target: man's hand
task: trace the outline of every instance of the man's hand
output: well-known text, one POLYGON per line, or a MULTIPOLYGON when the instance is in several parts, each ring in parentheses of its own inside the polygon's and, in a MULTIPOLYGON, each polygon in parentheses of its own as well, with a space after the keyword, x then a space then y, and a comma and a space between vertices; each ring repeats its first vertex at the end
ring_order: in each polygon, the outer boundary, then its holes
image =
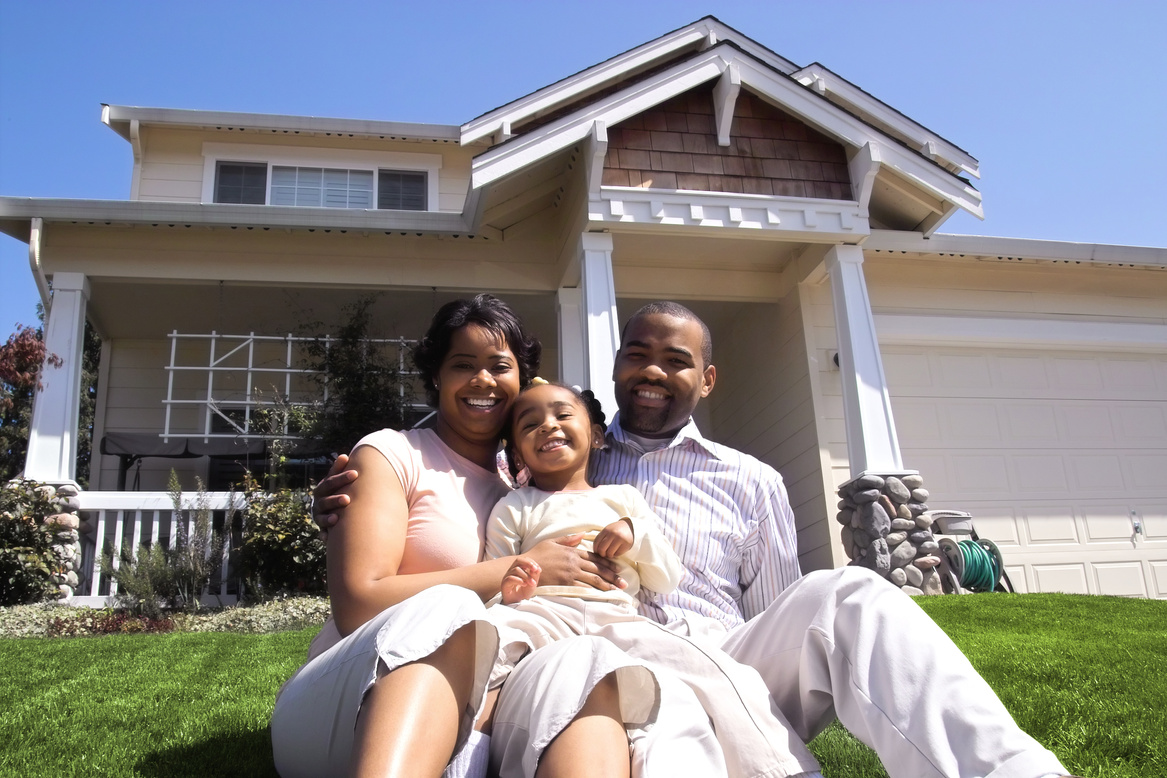
POLYGON ((525 553, 542 567, 541 586, 585 586, 605 591, 626 588, 628 583, 618 575, 616 564, 595 554, 577 548, 584 535, 577 534, 541 542, 525 553))
POLYGON ((502 603, 507 604, 513 604, 532 597, 540 579, 541 568, 535 561, 527 557, 520 556, 515 559, 502 581, 501 587, 502 603))
POLYGON ((345 494, 335 493, 357 479, 358 471, 345 469, 349 460, 348 455, 340 454, 329 469, 328 475, 317 484, 313 491, 313 518, 322 533, 326 533, 339 519, 337 512, 349 504, 350 498, 345 494))
POLYGON ((626 553, 631 549, 634 542, 634 532, 630 519, 622 518, 621 520, 611 523, 599 532, 593 544, 594 553, 607 559, 614 559, 626 553))

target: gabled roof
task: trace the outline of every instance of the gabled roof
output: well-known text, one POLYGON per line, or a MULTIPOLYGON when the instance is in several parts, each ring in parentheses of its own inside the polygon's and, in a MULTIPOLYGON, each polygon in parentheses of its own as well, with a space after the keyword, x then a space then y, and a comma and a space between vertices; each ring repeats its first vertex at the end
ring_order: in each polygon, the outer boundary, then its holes
MULTIPOLYGON (((692 25, 506 106, 463 128, 463 143, 475 140, 491 127, 514 130, 519 122, 551 113, 545 122, 531 122, 531 129, 510 137, 474 158, 472 188, 484 187, 596 133, 709 81, 718 80, 748 89, 856 152, 852 179, 881 177, 882 182, 902 190, 899 179, 945 205, 942 211, 960 208, 982 217, 980 193, 944 164, 794 79, 788 62, 771 54, 759 59, 756 43, 749 51, 730 38, 702 47, 691 42, 696 32, 692 25), (661 56, 651 56, 662 40, 673 59, 661 67, 661 56), (608 89, 590 99, 602 86, 608 89), (616 71, 621 64, 627 68, 622 74, 616 71)), ((740 35, 719 23, 721 30, 740 35)), ((697 24, 717 22, 710 18, 697 24)))
POLYGON ((327 135, 395 140, 406 140, 457 143, 460 139, 460 127, 445 125, 247 113, 124 106, 103 104, 102 121, 125 139, 133 141, 132 124, 137 121, 141 125, 166 125, 177 127, 224 129, 298 135, 327 135))
POLYGON ((466 144, 494 136, 510 134, 511 129, 586 97, 591 94, 677 58, 709 48, 721 41, 732 40, 738 48, 778 71, 789 74, 799 69, 796 65, 712 16, 707 16, 699 20, 552 84, 533 93, 488 112, 462 125, 462 142, 466 144))

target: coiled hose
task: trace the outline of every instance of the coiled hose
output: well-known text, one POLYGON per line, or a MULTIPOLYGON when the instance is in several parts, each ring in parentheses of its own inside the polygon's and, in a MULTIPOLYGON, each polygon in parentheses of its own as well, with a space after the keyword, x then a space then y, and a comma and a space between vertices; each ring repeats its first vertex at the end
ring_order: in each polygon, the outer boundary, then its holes
MULTIPOLYGON (((940 542, 941 549, 945 554, 960 587, 973 592, 991 592, 997 589, 1002 577, 1008 582, 1008 578, 1004 572, 1003 558, 998 548, 992 541, 985 539, 953 541, 944 537, 940 542)), ((1013 590, 1011 584, 1007 590, 1013 590)))

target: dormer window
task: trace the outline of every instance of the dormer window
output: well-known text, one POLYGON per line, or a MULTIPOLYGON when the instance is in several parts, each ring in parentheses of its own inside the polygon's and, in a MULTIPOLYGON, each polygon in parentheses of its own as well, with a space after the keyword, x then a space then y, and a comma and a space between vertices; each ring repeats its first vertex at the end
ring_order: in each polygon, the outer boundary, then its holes
POLYGON ((266 204, 267 164, 235 163, 221 162, 217 168, 215 186, 215 203, 266 204))
POLYGON ((370 210, 374 209, 424 211, 432 209, 437 201, 437 182, 442 156, 434 154, 391 152, 348 152, 337 149, 304 149, 298 153, 291 148, 261 145, 204 143, 204 202, 370 210))

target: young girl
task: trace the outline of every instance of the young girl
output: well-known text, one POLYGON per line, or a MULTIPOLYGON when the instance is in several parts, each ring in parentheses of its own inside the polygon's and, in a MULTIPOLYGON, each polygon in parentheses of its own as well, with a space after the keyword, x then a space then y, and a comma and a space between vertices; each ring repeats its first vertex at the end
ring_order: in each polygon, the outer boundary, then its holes
POLYGON ((503 497, 496 505, 486 528, 486 558, 520 555, 543 540, 583 533, 582 547, 615 562, 628 588, 604 591, 585 586, 538 586, 541 569, 530 557, 519 557, 505 574, 500 592, 504 605, 487 609, 487 618, 499 628, 499 658, 491 677, 491 687, 502 682, 526 652, 566 637, 584 634, 607 638, 632 656, 670 670, 693 690, 712 721, 731 776, 788 776, 818 767, 772 702, 760 675, 715 648, 698 644, 636 613, 637 598, 673 590, 685 572, 682 563, 657 528, 657 520, 639 491, 628 485, 590 486, 586 474, 591 451, 604 445, 603 415, 597 402, 569 387, 538 380, 520 393, 512 408, 509 450, 514 466, 529 471, 529 484, 503 497))

